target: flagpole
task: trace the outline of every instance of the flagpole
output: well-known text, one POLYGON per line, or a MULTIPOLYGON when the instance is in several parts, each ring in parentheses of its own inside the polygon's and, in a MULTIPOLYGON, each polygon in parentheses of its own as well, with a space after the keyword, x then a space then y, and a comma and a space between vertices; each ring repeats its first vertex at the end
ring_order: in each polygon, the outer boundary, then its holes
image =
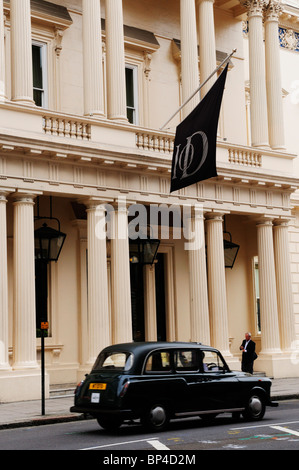
POLYGON ((193 93, 177 110, 165 123, 159 130, 163 130, 166 125, 170 122, 183 107, 197 94, 200 90, 212 77, 219 70, 233 55, 237 50, 238 49, 234 49, 221 63, 209 76, 203 83, 199 85, 199 86, 193 93))

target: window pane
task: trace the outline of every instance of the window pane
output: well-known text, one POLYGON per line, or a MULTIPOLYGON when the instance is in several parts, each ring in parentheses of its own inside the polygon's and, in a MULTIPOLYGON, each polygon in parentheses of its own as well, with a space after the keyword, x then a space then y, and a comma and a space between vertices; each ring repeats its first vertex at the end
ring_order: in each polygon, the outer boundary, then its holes
POLYGON ((206 372, 216 372, 226 370, 226 368, 221 358, 218 354, 217 352, 211 351, 202 351, 203 363, 203 370, 206 372))
POLYGON ((41 47, 34 45, 32 47, 33 71, 33 87, 36 88, 42 89, 43 87, 43 83, 42 64, 41 47))
POLYGON ((111 352, 107 353, 101 353, 98 357, 93 367, 93 370, 110 369, 114 369, 122 371, 123 370, 128 370, 132 367, 133 361, 133 356, 126 352, 111 352))
POLYGON ((176 370, 183 371, 194 371, 198 370, 197 358, 196 351, 192 350, 189 350, 185 351, 178 351, 176 354, 176 362, 175 364, 176 370))
POLYGON ((129 122, 133 124, 135 123, 134 120, 134 113, 135 115, 134 109, 128 108, 127 109, 127 117, 129 122))
POLYGON ((126 87, 127 105, 128 107, 133 108, 135 103, 134 102, 134 84, 133 69, 129 68, 126 68, 126 87))
POLYGON ((42 107, 42 98, 43 92, 39 90, 35 90, 34 88, 33 93, 33 98, 36 105, 37 106, 42 107))
POLYGON ((161 351, 157 351, 150 355, 150 356, 146 364, 146 368, 145 369, 147 373, 150 372, 167 372, 171 371, 170 357, 170 353, 169 352, 161 351))

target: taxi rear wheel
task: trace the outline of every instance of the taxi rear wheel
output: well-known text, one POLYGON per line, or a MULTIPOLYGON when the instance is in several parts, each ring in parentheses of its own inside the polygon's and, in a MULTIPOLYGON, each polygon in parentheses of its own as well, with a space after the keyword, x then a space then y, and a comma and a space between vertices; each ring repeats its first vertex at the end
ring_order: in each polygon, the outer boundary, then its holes
POLYGON ((157 431, 162 431, 168 426, 169 422, 169 412, 167 406, 164 404, 158 403, 154 403, 147 407, 141 418, 141 422, 143 426, 150 430, 157 431))
POLYGON ((119 417, 99 417, 99 416, 96 418, 99 425, 104 429, 111 431, 117 430, 122 424, 123 423, 123 419, 119 417))

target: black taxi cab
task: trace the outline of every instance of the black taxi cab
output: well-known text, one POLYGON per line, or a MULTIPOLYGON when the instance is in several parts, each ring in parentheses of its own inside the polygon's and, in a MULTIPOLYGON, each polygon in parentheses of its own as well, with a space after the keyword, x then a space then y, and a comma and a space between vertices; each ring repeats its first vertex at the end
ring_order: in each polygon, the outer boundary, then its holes
POLYGON ((165 429, 171 419, 198 415, 202 418, 212 418, 221 413, 229 412, 236 416, 242 414, 245 419, 258 420, 263 418, 267 406, 278 406, 270 398, 271 380, 267 378, 230 370, 222 355, 217 349, 197 343, 171 342, 145 342, 143 343, 126 343, 109 346, 100 353, 91 371, 77 387, 75 393, 75 402, 70 412, 87 414, 97 419, 100 426, 108 430, 116 429, 126 420, 138 420, 149 429, 157 431, 165 429))

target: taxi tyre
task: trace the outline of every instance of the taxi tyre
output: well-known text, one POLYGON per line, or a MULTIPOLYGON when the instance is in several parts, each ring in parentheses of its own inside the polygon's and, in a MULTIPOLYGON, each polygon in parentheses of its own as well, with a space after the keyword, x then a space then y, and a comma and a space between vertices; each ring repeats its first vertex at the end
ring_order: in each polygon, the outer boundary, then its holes
POLYGON ((170 414, 168 406, 165 403, 155 402, 149 405, 143 413, 141 417, 141 424, 147 429, 153 431, 161 431, 166 429, 169 423, 170 419, 170 414))
POLYGON ((110 431, 114 431, 118 429, 122 424, 123 423, 123 419, 121 417, 109 416, 110 417, 97 416, 96 418, 99 425, 104 429, 110 431))
POLYGON ((266 406, 264 397, 260 394, 257 392, 252 392, 250 395, 245 409, 242 413, 243 417, 247 420, 252 421, 257 421, 262 419, 265 413, 266 406))

